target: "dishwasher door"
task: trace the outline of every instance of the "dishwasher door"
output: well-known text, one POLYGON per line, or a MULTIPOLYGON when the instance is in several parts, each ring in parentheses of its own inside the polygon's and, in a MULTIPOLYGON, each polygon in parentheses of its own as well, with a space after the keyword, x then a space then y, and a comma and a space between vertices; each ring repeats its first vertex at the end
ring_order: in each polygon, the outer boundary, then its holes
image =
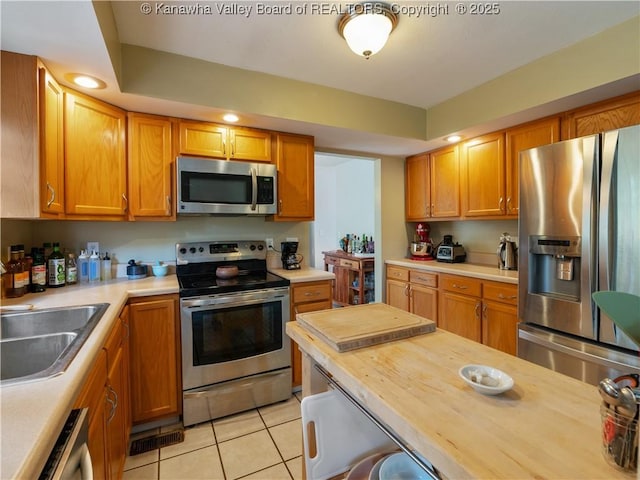
POLYGON ((93 480, 93 472, 91 458, 87 444, 88 438, 88 408, 72 410, 41 473, 40 480, 93 480))

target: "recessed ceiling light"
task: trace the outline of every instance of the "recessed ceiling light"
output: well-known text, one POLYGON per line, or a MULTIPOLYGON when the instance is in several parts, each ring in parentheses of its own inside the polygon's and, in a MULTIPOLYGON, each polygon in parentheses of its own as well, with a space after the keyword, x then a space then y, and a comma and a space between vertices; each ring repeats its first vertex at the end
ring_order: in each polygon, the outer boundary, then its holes
POLYGON ((454 143, 459 141, 463 138, 459 135, 451 135, 447 137, 446 136, 445 140, 451 143, 454 143))
POLYGON ((64 76, 67 80, 79 86, 84 88, 95 89, 103 89, 107 86, 105 82, 95 77, 89 75, 77 73, 69 73, 64 76))
POLYGON ((240 119, 239 118, 237 115, 230 113, 228 113, 223 116, 223 120, 227 122, 235 123, 236 122, 240 119))

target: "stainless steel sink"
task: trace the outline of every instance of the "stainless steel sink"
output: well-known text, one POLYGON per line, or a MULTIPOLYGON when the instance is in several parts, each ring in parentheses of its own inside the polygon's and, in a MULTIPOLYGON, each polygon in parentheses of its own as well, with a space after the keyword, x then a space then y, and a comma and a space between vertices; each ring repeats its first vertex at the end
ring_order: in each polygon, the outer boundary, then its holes
POLYGON ((108 308, 109 303, 103 303, 63 308, 56 308, 10 313, 0 315, 0 385, 4 386, 49 378, 64 372, 108 308))

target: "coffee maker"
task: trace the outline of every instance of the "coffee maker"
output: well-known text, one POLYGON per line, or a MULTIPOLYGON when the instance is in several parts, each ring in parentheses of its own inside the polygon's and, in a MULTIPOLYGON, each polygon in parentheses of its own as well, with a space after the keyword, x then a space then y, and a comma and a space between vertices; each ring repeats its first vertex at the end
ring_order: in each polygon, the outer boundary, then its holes
POLYGON ((283 269, 288 270, 293 270, 300 269, 301 267, 300 263, 302 259, 301 255, 297 254, 298 242, 281 242, 281 257, 282 261, 283 269))

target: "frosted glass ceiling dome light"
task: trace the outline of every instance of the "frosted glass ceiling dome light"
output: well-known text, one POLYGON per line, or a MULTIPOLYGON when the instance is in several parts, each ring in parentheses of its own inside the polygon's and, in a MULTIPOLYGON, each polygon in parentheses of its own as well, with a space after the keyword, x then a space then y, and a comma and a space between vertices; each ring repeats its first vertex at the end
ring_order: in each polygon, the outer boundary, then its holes
POLYGON ((398 24, 398 17, 388 4, 378 2, 364 2, 350 7, 348 11, 341 17, 338 26, 339 31, 353 52, 367 59, 381 50, 386 43, 390 34, 398 24))

